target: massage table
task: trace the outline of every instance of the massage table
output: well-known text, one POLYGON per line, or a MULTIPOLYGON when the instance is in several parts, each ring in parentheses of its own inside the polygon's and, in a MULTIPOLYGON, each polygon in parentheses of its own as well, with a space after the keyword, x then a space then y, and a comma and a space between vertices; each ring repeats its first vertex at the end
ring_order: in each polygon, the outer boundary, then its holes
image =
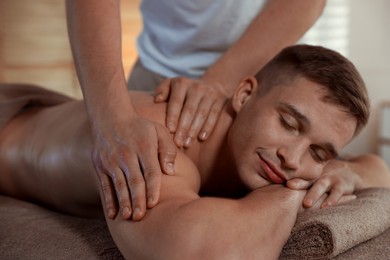
MULTIPOLYGON (((308 211, 300 214, 290 236, 281 254, 280 259, 336 259, 357 260, 362 259, 390 260, 390 189, 376 188, 357 192, 358 198, 351 202, 331 208, 308 211)), ((49 210, 38 205, 4 196, 0 196, 0 259, 41 259, 124 259, 112 239, 104 219, 90 219, 72 216, 49 210)))

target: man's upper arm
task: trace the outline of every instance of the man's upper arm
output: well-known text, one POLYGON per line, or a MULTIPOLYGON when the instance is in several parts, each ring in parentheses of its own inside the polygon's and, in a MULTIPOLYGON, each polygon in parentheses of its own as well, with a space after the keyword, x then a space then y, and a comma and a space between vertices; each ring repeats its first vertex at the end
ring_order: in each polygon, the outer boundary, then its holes
POLYGON ((167 236, 175 236, 174 219, 178 208, 199 198, 198 192, 200 184, 200 179, 198 171, 193 162, 185 155, 179 152, 176 159, 175 166, 175 170, 176 174, 172 176, 162 175, 160 198, 159 203, 153 208, 148 210, 145 217, 140 221, 123 220, 120 216, 114 220, 106 219, 112 236, 116 244, 122 253, 126 258, 137 259, 150 259, 151 254, 164 251, 164 248, 157 248, 163 246, 167 236))
POLYGON ((107 220, 113 238, 123 255, 129 259, 180 259, 223 258, 244 259, 254 255, 268 259, 276 258, 287 239, 295 222, 297 212, 303 201, 299 191, 290 190, 280 185, 274 185, 252 192, 242 199, 238 200, 208 197, 200 198, 198 194, 200 179, 195 166, 191 161, 187 161, 180 152, 176 164, 176 174, 172 176, 163 175, 160 202, 157 206, 148 211, 144 219, 138 222, 124 220, 118 216, 115 220, 107 220))

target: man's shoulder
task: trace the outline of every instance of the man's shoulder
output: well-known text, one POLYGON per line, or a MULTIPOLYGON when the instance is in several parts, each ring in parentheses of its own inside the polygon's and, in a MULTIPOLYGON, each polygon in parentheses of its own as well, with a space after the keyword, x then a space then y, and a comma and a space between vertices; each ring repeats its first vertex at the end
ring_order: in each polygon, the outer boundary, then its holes
POLYGON ((139 91, 130 91, 129 94, 134 108, 138 115, 150 120, 165 125, 166 103, 155 103, 154 100, 153 94, 151 93, 139 91))
POLYGON ((198 169, 193 161, 185 154, 179 150, 178 151, 175 162, 175 175, 167 175, 163 174, 162 178, 161 187, 161 202, 167 199, 176 198, 192 197, 193 198, 199 197, 198 195, 201 183, 201 178, 198 169))

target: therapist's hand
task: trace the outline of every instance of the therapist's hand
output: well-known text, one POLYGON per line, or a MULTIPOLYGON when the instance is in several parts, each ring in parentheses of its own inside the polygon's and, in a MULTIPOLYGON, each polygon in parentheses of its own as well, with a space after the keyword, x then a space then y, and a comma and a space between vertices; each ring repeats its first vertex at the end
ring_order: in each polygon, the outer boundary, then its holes
POLYGON ((166 174, 174 174, 174 162, 176 155, 176 148, 171 139, 169 132, 164 126, 157 124, 135 115, 131 117, 126 117, 126 120, 119 121, 116 116, 106 119, 105 123, 95 127, 93 133, 94 139, 93 162, 99 178, 103 193, 104 199, 103 203, 106 209, 108 217, 112 219, 118 214, 117 200, 119 204, 119 210, 123 219, 128 219, 139 220, 143 218, 147 207, 150 208, 156 205, 159 199, 162 170, 166 174))
POLYGON ((228 94, 222 85, 215 82, 200 80, 195 80, 181 77, 166 79, 156 88, 155 95, 155 102, 163 102, 168 101, 167 111, 166 124, 171 133, 175 133, 174 140, 176 145, 180 148, 185 147, 189 147, 193 141, 197 138, 202 141, 206 140, 212 132, 215 126, 224 105, 228 98, 228 94))

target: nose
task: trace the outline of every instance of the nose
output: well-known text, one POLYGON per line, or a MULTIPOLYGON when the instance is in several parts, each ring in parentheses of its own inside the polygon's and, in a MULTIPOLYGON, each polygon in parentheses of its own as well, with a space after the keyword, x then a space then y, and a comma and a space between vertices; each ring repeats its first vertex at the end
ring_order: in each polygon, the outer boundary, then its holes
POLYGON ((306 150, 307 150, 308 144, 303 140, 299 140, 301 141, 290 142, 286 143, 280 147, 277 151, 277 155, 281 162, 281 167, 285 170, 295 171, 299 168, 302 162, 302 159, 306 150))

